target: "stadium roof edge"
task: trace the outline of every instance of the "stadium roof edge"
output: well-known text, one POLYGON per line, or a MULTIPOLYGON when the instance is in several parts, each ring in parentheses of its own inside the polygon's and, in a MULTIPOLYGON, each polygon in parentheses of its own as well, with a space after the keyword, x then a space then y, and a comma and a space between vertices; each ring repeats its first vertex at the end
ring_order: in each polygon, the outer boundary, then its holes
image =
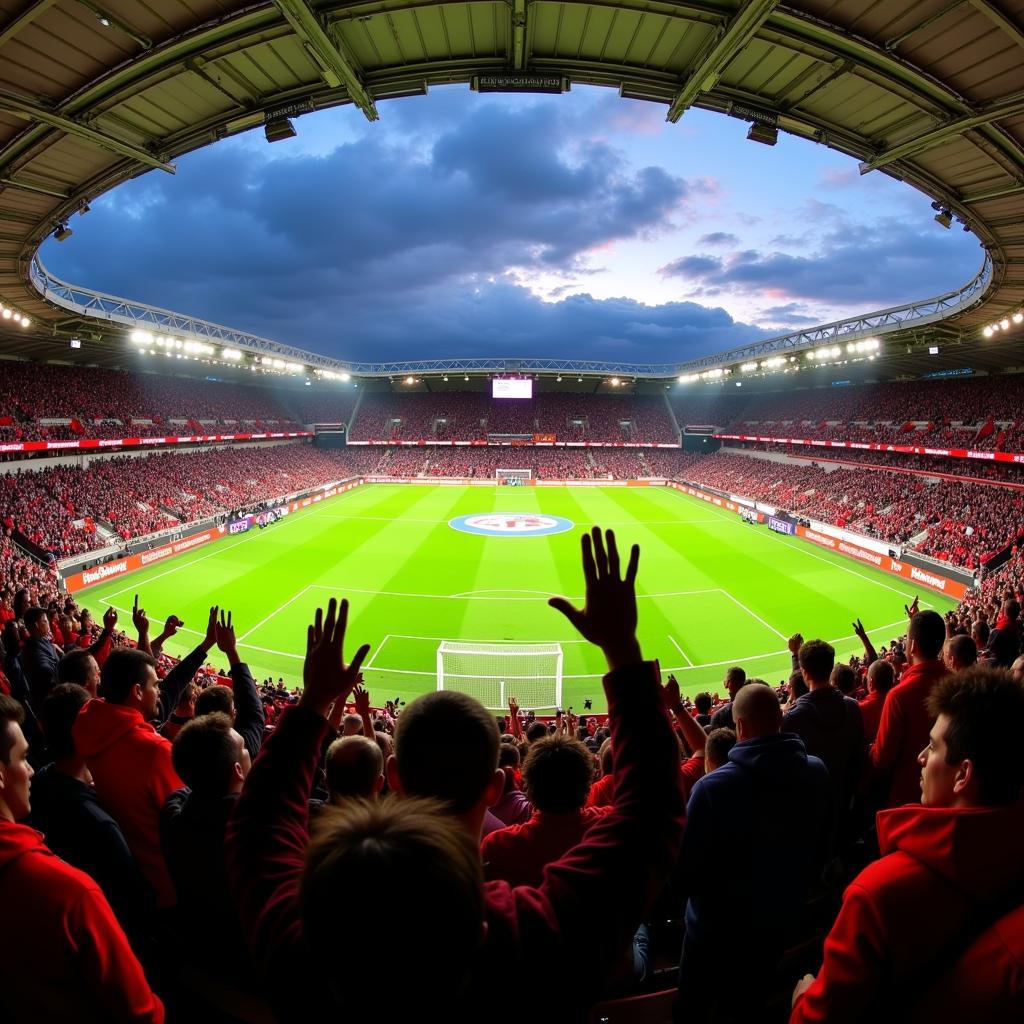
MULTIPOLYGON (((35 257, 41 241, 98 195, 154 166, 172 172, 174 157, 274 118, 354 102, 372 119, 375 101, 512 70, 540 72, 570 82, 614 86, 622 95, 665 103, 673 121, 691 105, 783 130, 831 147, 920 189, 980 239, 988 255, 979 275, 953 295, 858 317, 865 331, 922 347, 938 337, 977 341, 981 327, 1024 306, 1024 254, 1019 231, 1024 219, 1024 86, 1020 0, 1006 0, 997 19, 986 2, 924 10, 915 0, 887 0, 886 5, 801 0, 782 6, 769 0, 526 0, 514 4, 491 0, 452 4, 421 0, 274 0, 165 0, 158 10, 135 4, 124 18, 89 20, 76 0, 49 0, 29 5, 0 25, 0 56, 6 71, 0 99, 0 299, 25 311, 42 337, 124 323, 92 299, 84 311, 56 300, 59 288, 86 295, 65 282, 40 293, 34 286, 47 275, 35 257), (960 49, 949 39, 971 40, 960 49)), ((846 320, 667 367, 566 360, 432 360, 390 364, 350 364, 259 338, 253 350, 367 375, 459 370, 543 369, 666 377, 761 354, 865 336, 846 320)), ((175 322, 194 319, 160 310, 175 322)))

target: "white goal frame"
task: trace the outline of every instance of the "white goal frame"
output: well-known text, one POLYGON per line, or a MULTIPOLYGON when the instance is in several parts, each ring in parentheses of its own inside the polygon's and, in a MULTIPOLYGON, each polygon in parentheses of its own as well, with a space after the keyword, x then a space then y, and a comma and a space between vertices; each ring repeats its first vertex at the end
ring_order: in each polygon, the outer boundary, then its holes
POLYGON ((515 479, 533 481, 533 470, 525 468, 524 469, 508 468, 497 468, 495 471, 496 479, 505 482, 515 479))
POLYGON ((564 654, 560 643, 492 643, 443 640, 437 648, 437 691, 449 690, 466 693, 476 698, 490 711, 507 710, 509 698, 516 698, 522 710, 561 709, 564 654), (446 665, 446 655, 477 656, 494 660, 487 672, 451 672, 446 665), (552 671, 525 673, 522 669, 532 667, 525 659, 550 658, 552 671), (502 662, 507 663, 507 670, 502 671, 502 662))

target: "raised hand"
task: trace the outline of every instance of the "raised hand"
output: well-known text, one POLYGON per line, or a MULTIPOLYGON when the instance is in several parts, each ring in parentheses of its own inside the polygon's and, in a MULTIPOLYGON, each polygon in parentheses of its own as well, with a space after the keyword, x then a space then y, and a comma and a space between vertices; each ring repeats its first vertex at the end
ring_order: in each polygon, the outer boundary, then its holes
POLYGON ((170 615, 166 621, 163 630, 163 636, 165 639, 173 637, 177 633, 178 629, 184 626, 185 622, 175 615, 170 615))
POLYGON ((226 654, 230 654, 236 650, 236 644, 235 631, 232 622, 232 613, 228 611, 225 619, 225 612, 221 609, 219 620, 215 625, 216 646, 226 654))
POLYGON ((668 710, 674 712, 682 707, 680 688, 678 681, 674 675, 670 674, 663 687, 663 699, 668 710))
POLYGON ((353 701, 356 712, 360 717, 369 716, 371 711, 370 696, 367 690, 357 683, 354 688, 353 693, 353 701))
POLYGON ((904 610, 908 618, 912 618, 919 612, 919 597, 915 596, 914 600, 910 606, 905 605, 904 610))
POLYGON ((789 651, 793 654, 797 654, 804 641, 803 635, 798 632, 789 637, 788 644, 787 643, 789 651))
POLYGON ((139 595, 135 594, 132 612, 132 621, 139 635, 144 636, 148 635, 149 629, 149 621, 144 608, 139 608, 139 595))
POLYGON ((866 638, 866 631, 863 626, 861 621, 859 618, 853 622, 852 626, 857 637, 864 641, 866 638))
POLYGON ((219 606, 214 605, 210 609, 206 633, 201 645, 207 652, 217 644, 217 635, 219 606))
POLYGON ((332 702, 346 699, 358 681, 361 665, 370 650, 369 644, 363 644, 357 651, 351 663, 344 663, 343 649, 349 605, 344 598, 339 606, 333 597, 329 602, 326 616, 321 608, 317 609, 314 623, 307 628, 307 641, 303 675, 304 690, 299 703, 325 716, 332 702))
POLYGON ((510 696, 508 703, 509 711, 511 716, 515 717, 519 715, 520 709, 516 698, 510 696))
MULTIPOLYGON (((104 613, 103 618, 103 623, 104 629, 112 632, 118 621, 118 612, 112 607, 108 607, 104 613)), ((85 613, 83 613, 83 627, 85 620, 85 613)))
POLYGON ((613 530, 606 530, 603 539, 600 528, 594 527, 589 534, 584 534, 581 541, 586 603, 582 609, 575 608, 566 598, 554 597, 547 602, 566 617, 584 638, 602 648, 610 669, 639 662, 642 658, 639 643, 636 637, 637 613, 635 586, 640 553, 637 545, 632 546, 625 576, 621 577, 619 555, 613 530))

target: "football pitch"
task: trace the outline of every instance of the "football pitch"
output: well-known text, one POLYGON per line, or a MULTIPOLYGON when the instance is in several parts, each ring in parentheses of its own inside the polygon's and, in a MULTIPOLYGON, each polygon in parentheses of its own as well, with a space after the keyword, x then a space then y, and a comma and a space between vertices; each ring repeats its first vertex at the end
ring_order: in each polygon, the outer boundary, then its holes
MULTIPOLYGON (((108 602, 121 611, 120 625, 131 633, 130 611, 135 593, 151 618, 153 634, 172 612, 185 620, 186 628, 167 645, 168 653, 184 655, 203 633, 210 604, 232 609, 241 653, 258 679, 283 677, 288 686, 300 685, 306 626, 332 595, 348 596, 351 606, 346 653, 365 642, 372 646, 363 675, 375 705, 396 697, 407 700, 436 687, 437 648, 442 641, 560 643, 564 655, 562 703, 580 712, 587 697, 598 712, 604 710, 601 653, 581 640, 559 613, 546 606, 547 596, 561 594, 583 603, 579 537, 591 524, 614 528, 623 551, 633 542, 642 547, 638 580, 639 634, 644 653, 677 675, 685 693, 719 689, 726 668, 734 663, 775 685, 790 674, 787 639, 793 632, 833 642, 841 659, 861 650, 850 623, 859 616, 877 646, 904 630, 904 606, 919 594, 922 606, 945 612, 954 601, 790 537, 781 536, 677 491, 659 487, 473 487, 376 484, 363 486, 292 514, 272 526, 213 544, 80 593, 78 601, 98 614, 108 602), (514 514, 558 520, 563 532, 530 536, 504 530, 537 528, 514 514), (470 529, 498 530, 495 536, 457 530, 451 522, 469 516, 470 529)), ((214 648, 209 659, 222 668, 223 656, 214 648)))

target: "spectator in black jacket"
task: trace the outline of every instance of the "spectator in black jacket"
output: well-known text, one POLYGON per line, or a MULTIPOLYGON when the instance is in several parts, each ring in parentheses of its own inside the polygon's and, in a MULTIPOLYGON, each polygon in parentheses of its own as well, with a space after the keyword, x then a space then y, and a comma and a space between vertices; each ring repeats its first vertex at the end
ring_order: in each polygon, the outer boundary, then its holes
POLYGON ((725 685, 730 697, 730 701, 719 708, 711 718, 709 730, 721 728, 735 729, 735 723, 733 715, 732 705, 741 688, 747 684, 747 677, 745 671, 740 667, 736 666, 728 669, 725 678, 725 685))
POLYGON ((194 951, 204 961, 208 947, 218 949, 218 966, 227 968, 236 982, 244 978, 248 962, 240 926, 230 895, 224 854, 225 828, 252 763, 242 738, 224 713, 215 712, 195 718, 181 729, 174 742, 172 753, 173 767, 187 787, 170 793, 160 817, 160 842, 177 896, 182 926, 186 936, 203 936, 205 947, 194 951))
POLYGON ((85 872, 99 885, 139 956, 143 955, 142 941, 144 917, 153 904, 152 892, 140 873, 119 826, 100 803, 84 760, 76 751, 72 731, 78 712, 90 698, 88 691, 76 684, 60 684, 53 689, 42 703, 39 720, 53 761, 35 774, 32 781, 32 811, 30 824, 44 834, 48 847, 67 862, 85 872))
POLYGON ((37 606, 28 609, 23 618, 28 635, 23 644, 19 657, 21 667, 28 684, 30 697, 33 707, 39 707, 45 697, 58 682, 58 664, 62 652, 54 644, 51 637, 50 619, 46 609, 37 606))

